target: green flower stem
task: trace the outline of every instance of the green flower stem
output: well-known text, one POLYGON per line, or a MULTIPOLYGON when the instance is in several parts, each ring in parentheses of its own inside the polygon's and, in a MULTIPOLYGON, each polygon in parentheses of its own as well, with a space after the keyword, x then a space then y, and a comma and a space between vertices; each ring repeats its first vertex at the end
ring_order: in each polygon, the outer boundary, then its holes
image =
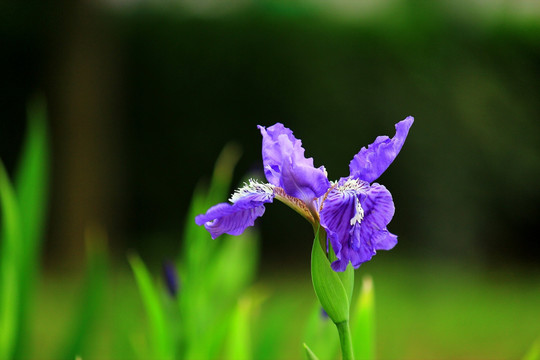
POLYGON ((342 360, 354 360, 354 356, 350 329, 348 321, 344 321, 339 323, 335 323, 338 330, 341 347, 342 355, 342 360))

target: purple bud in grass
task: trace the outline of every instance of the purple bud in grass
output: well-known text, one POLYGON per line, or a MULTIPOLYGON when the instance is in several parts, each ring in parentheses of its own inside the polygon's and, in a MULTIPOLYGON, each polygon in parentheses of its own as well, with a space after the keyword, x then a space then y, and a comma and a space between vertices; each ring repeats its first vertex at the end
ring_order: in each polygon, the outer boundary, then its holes
POLYGON ((329 315, 328 314, 324 309, 324 308, 321 307, 320 312, 321 318, 325 320, 329 319, 329 315))
POLYGON ((162 271, 163 269, 163 279, 164 277, 166 287, 169 293, 172 297, 176 297, 179 289, 179 282, 178 273, 176 267, 171 261, 167 261, 163 263, 162 271))

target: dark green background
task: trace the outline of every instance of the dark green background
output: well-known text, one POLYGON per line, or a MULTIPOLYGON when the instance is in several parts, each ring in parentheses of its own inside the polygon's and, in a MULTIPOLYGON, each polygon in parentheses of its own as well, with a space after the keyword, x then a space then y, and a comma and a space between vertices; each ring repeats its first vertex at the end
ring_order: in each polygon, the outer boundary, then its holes
MULTIPOLYGON (((518 15, 478 8, 476 13, 441 2, 404 1, 367 16, 341 16, 315 6, 262 1, 222 15, 210 13, 194 15, 178 7, 133 7, 91 8, 79 2, 7 2, 3 4, 0 104, 0 155, 11 171, 15 163, 24 131, 25 102, 38 91, 48 99, 53 147, 53 177, 47 257, 49 265, 76 265, 83 251, 82 232, 88 221, 102 223, 109 229, 112 247, 121 258, 128 248, 138 249, 158 261, 177 247, 191 193, 199 179, 210 176, 215 159, 224 145, 232 140, 243 148, 243 156, 235 174, 239 183, 246 173, 261 170, 261 139, 256 124, 268 126, 279 121, 291 128, 318 165, 325 165, 332 180, 348 174, 348 162, 379 135, 393 135, 395 123, 411 114, 416 120, 401 154, 379 181, 392 191, 397 211, 389 229, 401 239, 392 256, 470 262, 497 268, 518 265, 538 266, 539 249, 537 220, 540 214, 540 28, 537 15, 518 15)), ((283 205, 271 204, 260 224, 263 238, 263 266, 308 266, 311 227, 283 205)))

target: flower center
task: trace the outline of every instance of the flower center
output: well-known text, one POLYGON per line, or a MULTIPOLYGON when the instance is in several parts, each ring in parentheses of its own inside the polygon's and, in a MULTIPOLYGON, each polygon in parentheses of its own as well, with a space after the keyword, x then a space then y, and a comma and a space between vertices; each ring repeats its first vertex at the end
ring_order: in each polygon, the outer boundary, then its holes
POLYGON ((353 196, 355 201, 355 214, 350 220, 350 225, 353 226, 356 224, 360 224, 363 219, 365 214, 358 197, 359 193, 365 192, 367 186, 365 182, 353 178, 349 178, 340 184, 341 181, 337 182, 331 182, 332 185, 320 202, 319 212, 321 212, 325 201, 330 193, 331 192, 336 191, 342 193, 347 193, 347 196, 353 196))
POLYGON ((249 179, 247 183, 245 181, 243 186, 235 191, 231 196, 229 200, 233 204, 241 198, 250 194, 258 193, 259 194, 263 193, 271 197, 273 196, 274 185, 270 184, 264 184, 257 181, 253 179, 249 179))
POLYGON ((358 192, 364 190, 365 186, 365 184, 358 180, 359 179, 349 178, 342 184, 338 184, 336 188, 339 191, 345 192, 346 191, 351 191, 358 192))
POLYGON ((358 194, 364 190, 365 184, 357 179, 349 178, 342 184, 337 186, 336 189, 337 191, 352 193, 351 196, 354 196, 355 202, 355 214, 350 221, 350 225, 353 226, 356 224, 360 224, 364 217, 364 211, 362 207, 359 199, 358 194))
POLYGON ((313 214, 308 207, 308 205, 301 200, 297 198, 291 196, 287 194, 282 188, 275 186, 273 189, 276 200, 277 199, 301 215, 306 219, 314 226, 318 223, 319 219, 317 213, 313 214))

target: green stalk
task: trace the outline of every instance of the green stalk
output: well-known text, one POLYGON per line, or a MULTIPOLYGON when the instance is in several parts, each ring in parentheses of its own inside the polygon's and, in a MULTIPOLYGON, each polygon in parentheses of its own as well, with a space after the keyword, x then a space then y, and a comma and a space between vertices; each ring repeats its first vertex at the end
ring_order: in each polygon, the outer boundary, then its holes
POLYGON ((335 323, 338 330, 341 347, 342 355, 342 360, 354 360, 354 356, 353 351, 351 334, 348 320, 339 323, 335 323))

